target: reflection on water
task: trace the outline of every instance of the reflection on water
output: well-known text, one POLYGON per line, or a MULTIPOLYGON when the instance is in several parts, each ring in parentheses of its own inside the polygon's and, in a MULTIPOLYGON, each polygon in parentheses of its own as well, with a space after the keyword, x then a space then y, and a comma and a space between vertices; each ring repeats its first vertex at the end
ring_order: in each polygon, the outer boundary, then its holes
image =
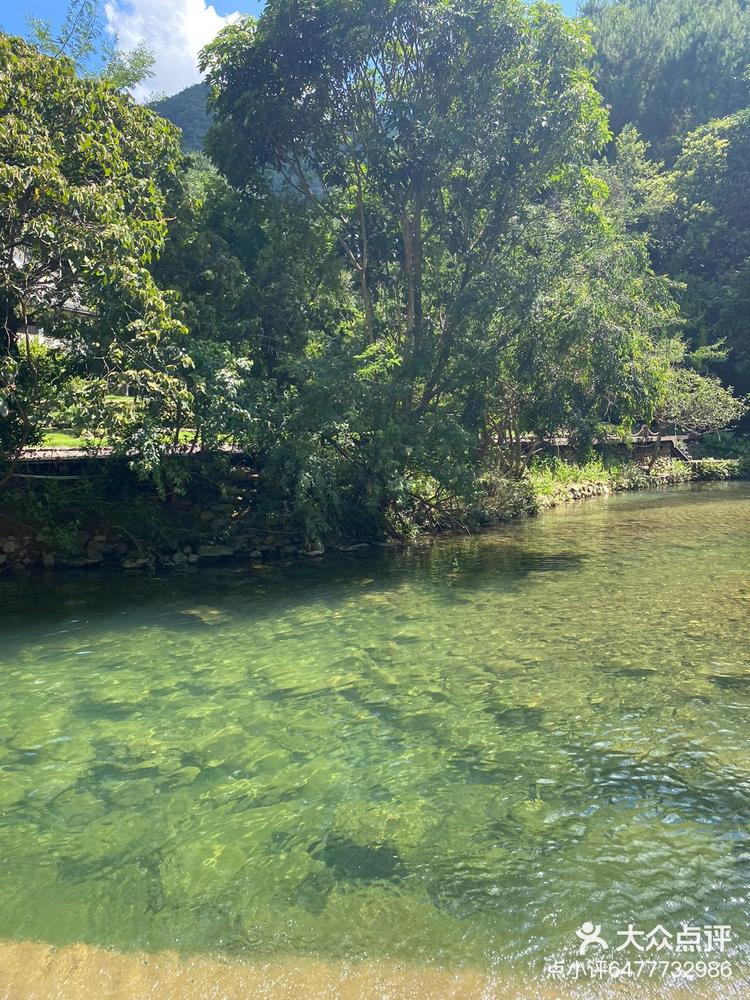
POLYGON ((731 924, 741 949, 747 946, 750 873, 750 652, 750 488, 733 484, 612 498, 513 525, 481 537, 442 540, 430 549, 370 552, 256 573, 235 569, 153 579, 88 574, 0 584, 2 641, 0 652, 0 937, 273 959, 289 955, 487 966, 505 961, 527 971, 574 940, 581 922, 679 929, 680 922, 731 924))

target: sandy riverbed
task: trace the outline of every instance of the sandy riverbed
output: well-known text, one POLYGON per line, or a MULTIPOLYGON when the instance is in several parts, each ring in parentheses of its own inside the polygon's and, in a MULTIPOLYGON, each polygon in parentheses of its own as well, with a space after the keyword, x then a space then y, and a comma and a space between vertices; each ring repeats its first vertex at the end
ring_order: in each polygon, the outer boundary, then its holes
POLYGON ((272 963, 250 964, 201 957, 183 958, 173 953, 125 954, 80 944, 57 948, 33 942, 0 942, 0 999, 5 1000, 202 1000, 424 1000, 535 1000, 589 1000, 606 997, 668 998, 672 1000, 695 1000, 702 997, 728 998, 747 996, 748 983, 703 983, 682 990, 659 986, 591 987, 566 987, 520 980, 492 979, 473 970, 448 971, 385 963, 329 963, 302 959, 272 963))

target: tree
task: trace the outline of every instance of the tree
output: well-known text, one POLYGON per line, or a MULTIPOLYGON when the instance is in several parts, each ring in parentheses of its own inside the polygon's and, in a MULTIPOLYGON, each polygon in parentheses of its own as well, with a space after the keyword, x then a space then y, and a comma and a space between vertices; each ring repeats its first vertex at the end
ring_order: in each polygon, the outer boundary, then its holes
POLYGON ((685 286, 681 298, 688 339, 696 346, 725 339, 730 352, 726 370, 746 390, 750 388, 750 210, 747 194, 750 184, 750 109, 725 118, 707 123, 687 136, 673 169, 666 175, 666 188, 662 211, 654 228, 656 264, 674 275, 685 286))
POLYGON ((0 289, 2 396, 7 414, 3 445, 6 458, 40 437, 50 398, 78 385, 76 405, 94 417, 89 426, 104 429, 110 444, 154 458, 176 405, 185 396, 183 373, 190 363, 181 342, 185 327, 171 315, 169 298, 159 290, 145 265, 160 251, 166 231, 163 188, 170 183, 180 158, 177 132, 167 122, 118 93, 106 82, 78 78, 70 60, 45 57, 24 41, 0 35, 0 289), (46 371, 51 350, 59 359, 57 384, 42 388, 39 354, 44 353, 46 371), (32 345, 31 325, 43 329, 53 348, 32 345), (127 403, 122 402, 123 388, 130 394, 127 403))
POLYGON ((237 344, 249 341, 256 323, 250 298, 252 293, 250 276, 265 238, 262 227, 261 202, 234 191, 204 156, 196 155, 187 160, 168 192, 165 210, 168 217, 167 237, 163 251, 153 263, 152 271, 160 286, 176 290, 180 294, 183 318, 193 337, 237 344))
POLYGON ((441 339, 443 352, 454 333, 459 292, 478 278, 497 236, 520 203, 547 183, 556 171, 582 162, 605 136, 604 119, 583 65, 588 50, 585 35, 551 6, 542 5, 530 16, 516 0, 475 3, 359 2, 342 14, 339 5, 323 0, 299 6, 278 0, 269 4, 257 25, 248 19, 223 31, 204 56, 217 91, 216 110, 225 127, 215 130, 212 151, 230 179, 244 184, 258 169, 272 167, 335 226, 341 248, 359 283, 368 339, 373 342, 384 324, 400 331, 402 358, 421 359, 428 339, 441 339), (451 298, 441 338, 433 316, 424 314, 447 295, 451 298), (437 272, 447 252, 459 269, 450 280, 437 272))
POLYGON ((690 368, 674 366, 669 368, 663 383, 661 396, 654 411, 651 423, 655 424, 657 440, 649 468, 653 468, 659 453, 659 445, 664 434, 669 430, 691 434, 700 434, 719 431, 740 420, 748 410, 747 400, 736 397, 733 388, 725 386, 717 377, 702 374, 690 368))
POLYGON ((611 126, 616 135, 628 124, 634 124, 658 157, 672 163, 686 133, 711 119, 723 117, 750 105, 750 8, 745 0, 591 0, 583 4, 580 12, 591 21, 596 52, 593 63, 597 86, 611 109, 611 126))
POLYGON ((661 381, 661 366, 654 350, 654 340, 676 327, 677 315, 669 284, 651 271, 645 242, 610 223, 605 227, 579 218, 564 203, 558 213, 540 213, 537 238, 516 249, 520 259, 517 282, 524 282, 531 293, 525 307, 512 288, 502 316, 507 332, 503 351, 476 367, 498 378, 495 392, 487 385, 488 397, 495 400, 496 419, 488 426, 503 446, 496 451, 501 467, 519 474, 535 446, 563 432, 585 452, 592 442, 615 426, 629 427, 639 414, 650 411, 661 381))
POLYGON ((644 141, 634 126, 628 124, 612 141, 607 156, 594 166, 595 174, 605 182, 608 192, 607 215, 625 230, 643 235, 651 247, 654 229, 671 197, 668 188, 668 182, 663 163, 654 160, 649 144, 644 141))
POLYGON ((747 410, 747 402, 734 396, 732 387, 725 387, 717 377, 702 374, 690 368, 673 367, 667 377, 663 396, 657 408, 655 418, 661 433, 667 426, 673 426, 683 432, 698 434, 717 431, 739 420, 747 410))
POLYGON ((86 75, 105 80, 118 90, 129 91, 153 76, 154 55, 145 42, 128 51, 120 49, 117 41, 102 43, 101 8, 100 0, 70 0, 63 23, 57 29, 50 21, 30 16, 31 40, 41 52, 55 58, 66 56, 72 61, 79 75, 86 75), (92 70, 91 61, 98 61, 101 65, 92 70))
POLYGON ((191 447, 210 448, 230 439, 246 443, 254 422, 257 391, 253 374, 257 320, 253 306, 251 274, 263 238, 258 208, 252 199, 236 194, 203 156, 193 156, 170 189, 167 202, 168 232, 163 251, 150 268, 158 284, 176 293, 174 309, 189 331, 189 349, 194 368, 184 374, 192 403, 177 412, 174 430, 176 444, 182 431, 190 427, 191 447))
POLYGON ((94 53, 100 36, 100 0, 70 0, 62 23, 57 29, 51 21, 29 16, 28 22, 31 29, 32 39, 43 53, 57 58, 65 55, 71 60, 79 71, 83 70, 88 60, 94 53))
POLYGON ((639 300, 649 283, 624 281, 618 301, 626 314, 619 324, 595 312, 575 287, 593 265, 606 282, 608 253, 630 255, 631 278, 644 261, 605 237, 609 227, 601 203, 606 191, 590 170, 591 158, 608 139, 604 116, 585 64, 591 52, 583 27, 546 3, 529 9, 519 0, 357 2, 344 8, 328 0, 294 4, 272 0, 257 23, 247 19, 225 29, 205 52, 217 121, 208 138, 209 151, 236 187, 245 188, 270 177, 288 200, 300 202, 327 232, 360 305, 354 321, 327 332, 315 348, 328 358, 306 368, 318 384, 324 370, 330 443, 387 495, 403 470, 456 481, 477 462, 490 413, 511 405, 497 390, 512 364, 551 406, 563 382, 542 377, 557 350, 568 351, 570 384, 576 384, 587 405, 562 404, 553 418, 592 421, 608 411, 627 412, 626 395, 640 396, 634 377, 649 322, 639 300), (550 282, 564 299, 563 313, 556 313, 550 282), (593 367, 606 356, 609 362, 596 377, 593 367), (338 418, 331 410, 332 400, 339 400, 338 418), (575 350, 586 360, 576 368, 575 350), (331 386, 334 371, 342 383, 331 386))

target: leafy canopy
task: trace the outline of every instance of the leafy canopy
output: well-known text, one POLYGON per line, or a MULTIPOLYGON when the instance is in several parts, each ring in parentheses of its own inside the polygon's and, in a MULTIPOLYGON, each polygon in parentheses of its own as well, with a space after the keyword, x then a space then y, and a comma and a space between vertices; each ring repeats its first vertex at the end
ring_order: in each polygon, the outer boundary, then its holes
POLYGON ((0 35, 0 256, 0 320, 2 324, 2 393, 11 418, 6 451, 35 437, 46 414, 36 406, 50 393, 28 398, 18 391, 19 380, 38 382, 38 367, 29 343, 29 323, 42 328, 62 346, 66 359, 88 373, 80 393, 81 404, 97 413, 92 426, 107 426, 111 442, 147 439, 183 390, 179 372, 189 363, 179 343, 185 328, 171 315, 168 298, 159 291, 147 267, 162 246, 166 233, 163 188, 170 183, 180 159, 177 130, 103 81, 79 78, 70 60, 48 58, 22 40, 0 35), (117 414, 110 397, 121 395, 124 386, 132 393, 127 417, 117 414))
MULTIPOLYGON (((603 420, 626 420, 647 409, 657 376, 650 337, 674 319, 668 291, 650 271, 642 243, 607 213, 607 188, 591 167, 610 135, 587 65, 593 53, 583 24, 566 19, 551 3, 528 6, 519 0, 363 0, 343 4, 330 0, 270 1, 258 22, 246 19, 224 30, 204 53, 217 120, 207 139, 211 154, 233 184, 247 190, 271 189, 306 212, 325 233, 347 288, 339 320, 308 341, 304 356, 286 368, 287 417, 296 427, 319 428, 317 446, 306 438, 305 452, 320 470, 342 461, 358 471, 361 493, 397 496, 411 476, 435 479, 446 489, 462 489, 478 465, 497 453, 518 455, 520 435, 562 428, 591 435, 603 420)), ((311 461, 295 455, 297 483, 315 481, 311 461)))
POLYGON ((750 389, 750 206, 747 195, 750 185, 750 109, 706 124, 688 135, 673 169, 666 176, 666 196, 654 230, 656 262, 686 284, 681 299, 689 337, 696 346, 724 339, 730 352, 731 370, 745 389, 750 389))

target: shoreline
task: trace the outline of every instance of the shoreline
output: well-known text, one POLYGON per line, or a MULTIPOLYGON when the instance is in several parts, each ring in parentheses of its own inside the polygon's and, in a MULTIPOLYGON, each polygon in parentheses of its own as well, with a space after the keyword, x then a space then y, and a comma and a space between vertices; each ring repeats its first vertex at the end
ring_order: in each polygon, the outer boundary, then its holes
POLYGON ((605 1000, 609 998, 639 998, 643 1000, 693 1000, 747 996, 749 979, 740 977, 729 980, 698 980, 682 986, 666 983, 607 983, 578 985, 530 979, 513 973, 492 973, 466 968, 451 970, 384 961, 332 962, 294 957, 249 963, 209 956, 183 957, 174 952, 125 953, 80 943, 58 947, 30 941, 0 941, 0 996, 5 1000, 232 1000, 420 1000, 605 1000))
POLYGON ((552 508, 616 493, 659 490, 678 485, 747 480, 750 472, 736 460, 702 459, 690 464, 675 462, 650 475, 634 464, 606 474, 567 482, 552 481, 541 484, 532 478, 511 483, 508 493, 498 498, 486 497, 487 510, 468 516, 466 526, 455 522, 437 526, 435 530, 419 532, 412 538, 369 540, 326 539, 326 544, 306 542, 288 529, 269 523, 232 536, 232 524, 244 515, 224 500, 193 511, 197 538, 187 544, 161 551, 142 544, 128 531, 116 525, 99 524, 83 531, 77 524, 52 524, 38 531, 26 525, 0 525, 0 577, 42 573, 54 575, 73 569, 111 569, 135 574, 164 569, 183 572, 225 564, 245 565, 249 570, 257 570, 285 559, 303 560, 373 548, 405 548, 454 534, 478 534, 512 521, 537 516, 552 508), (44 536, 72 534, 74 551, 60 550, 44 536))

